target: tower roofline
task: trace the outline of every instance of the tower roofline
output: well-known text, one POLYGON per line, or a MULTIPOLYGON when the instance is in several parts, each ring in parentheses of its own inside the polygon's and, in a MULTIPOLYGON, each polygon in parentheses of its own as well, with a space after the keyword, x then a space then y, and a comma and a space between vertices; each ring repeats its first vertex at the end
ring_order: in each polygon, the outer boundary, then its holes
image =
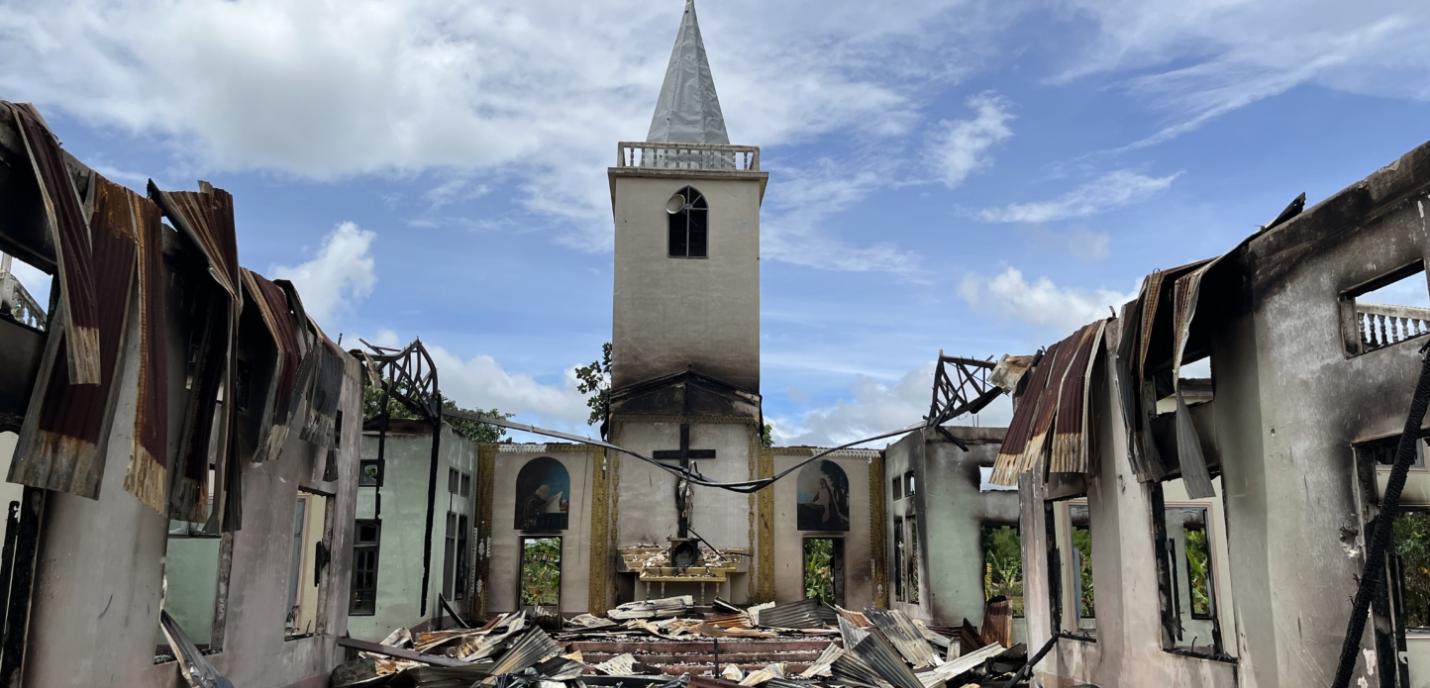
POLYGON ((693 0, 687 0, 661 90, 658 97, 647 138, 648 142, 692 143, 697 144, 728 144, 729 140, 698 23, 693 0))

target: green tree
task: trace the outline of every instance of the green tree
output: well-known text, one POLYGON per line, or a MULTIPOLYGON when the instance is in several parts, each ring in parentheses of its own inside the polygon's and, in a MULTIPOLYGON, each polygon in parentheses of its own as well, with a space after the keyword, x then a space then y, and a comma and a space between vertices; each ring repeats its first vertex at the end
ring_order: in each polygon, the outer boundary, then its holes
POLYGON ((525 606, 556 606, 559 601, 560 579, 561 540, 557 538, 527 538, 523 542, 520 589, 521 604, 525 606))
POLYGON ((770 448, 774 446, 774 442, 772 434, 773 430, 772 425, 766 421, 762 426, 761 437, 761 443, 764 448, 770 448))
POLYGON ((578 391, 587 395, 587 404, 590 409, 588 424, 598 426, 604 423, 609 411, 612 347, 609 341, 602 345, 602 357, 585 366, 578 367, 575 371, 578 381, 578 391))
POLYGON ((983 541, 985 566, 984 579, 985 594, 989 598, 1000 595, 1008 597, 1014 617, 1023 617, 1023 579, 1021 547, 1017 528, 1012 526, 985 527, 983 541))
POLYGON ((1209 546, 1206 529, 1188 527, 1185 531, 1186 542, 1185 549, 1187 560, 1193 618, 1208 617, 1212 614, 1210 584, 1210 561, 1209 546))
POLYGON ((1403 594, 1405 613, 1404 625, 1408 628, 1421 628, 1430 627, 1430 512, 1420 511, 1402 511, 1397 517, 1393 525, 1393 551, 1400 558, 1403 569, 1403 594))
POLYGON ((806 538, 804 542, 805 557, 804 566, 804 589, 806 599, 818 599, 828 604, 836 604, 833 567, 834 543, 830 538, 806 538))
MULTIPOLYGON (((505 436, 505 428, 460 418, 444 417, 444 421, 458 434, 474 442, 496 442, 505 436)), ((369 385, 364 387, 363 400, 363 415, 365 419, 371 419, 381 414, 383 393, 381 386, 369 385)), ((395 398, 389 396, 387 400, 387 411, 390 418, 395 419, 416 420, 420 415, 395 398)), ((461 411, 505 418, 510 418, 512 414, 502 412, 498 409, 480 410, 474 411, 460 407, 451 399, 444 397, 442 401, 443 411, 461 411)))

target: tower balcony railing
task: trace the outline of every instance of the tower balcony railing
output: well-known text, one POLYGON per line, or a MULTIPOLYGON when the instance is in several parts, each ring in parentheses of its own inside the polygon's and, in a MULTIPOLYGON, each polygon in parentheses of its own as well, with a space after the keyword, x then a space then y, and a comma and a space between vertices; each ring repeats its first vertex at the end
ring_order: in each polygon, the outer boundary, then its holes
POLYGON ((617 168, 636 168, 682 170, 756 172, 760 170, 760 147, 739 145, 649 142, 619 142, 617 168))
POLYGON ((1414 338, 1430 334, 1430 309, 1414 307, 1363 303, 1355 303, 1356 324, 1362 351, 1371 351, 1414 338))

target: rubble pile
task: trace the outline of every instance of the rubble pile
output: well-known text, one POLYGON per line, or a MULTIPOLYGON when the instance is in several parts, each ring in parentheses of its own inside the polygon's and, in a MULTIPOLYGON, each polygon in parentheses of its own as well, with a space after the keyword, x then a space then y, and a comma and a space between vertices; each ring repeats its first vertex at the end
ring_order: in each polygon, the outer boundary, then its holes
POLYGON ((498 615, 479 627, 414 632, 402 627, 378 643, 346 639, 341 644, 358 651, 356 658, 335 669, 330 682, 334 688, 363 686, 584 688, 588 686, 624 686, 628 688, 727 688, 759 686, 770 688, 944 688, 1027 686, 1013 677, 1025 666, 1027 652, 1022 644, 1007 647, 1008 627, 997 612, 987 615, 982 632, 966 620, 958 629, 931 628, 897 610, 869 608, 857 613, 814 600, 740 608, 717 599, 712 607, 696 608, 690 595, 623 604, 602 616, 583 614, 566 620, 561 629, 550 633, 534 624, 525 611, 498 615))

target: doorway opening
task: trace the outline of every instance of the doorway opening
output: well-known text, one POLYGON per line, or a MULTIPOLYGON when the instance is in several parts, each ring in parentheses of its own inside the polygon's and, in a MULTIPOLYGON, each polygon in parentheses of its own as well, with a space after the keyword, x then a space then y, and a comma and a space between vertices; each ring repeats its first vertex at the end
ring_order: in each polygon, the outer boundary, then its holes
POLYGON ((809 599, 817 599, 831 605, 843 605, 844 589, 844 543, 842 538, 810 537, 803 540, 803 580, 804 598, 809 599))
POLYGON ((559 609, 560 600, 562 544, 562 537, 523 537, 521 541, 520 588, 520 603, 523 608, 546 608, 554 611, 559 609))

